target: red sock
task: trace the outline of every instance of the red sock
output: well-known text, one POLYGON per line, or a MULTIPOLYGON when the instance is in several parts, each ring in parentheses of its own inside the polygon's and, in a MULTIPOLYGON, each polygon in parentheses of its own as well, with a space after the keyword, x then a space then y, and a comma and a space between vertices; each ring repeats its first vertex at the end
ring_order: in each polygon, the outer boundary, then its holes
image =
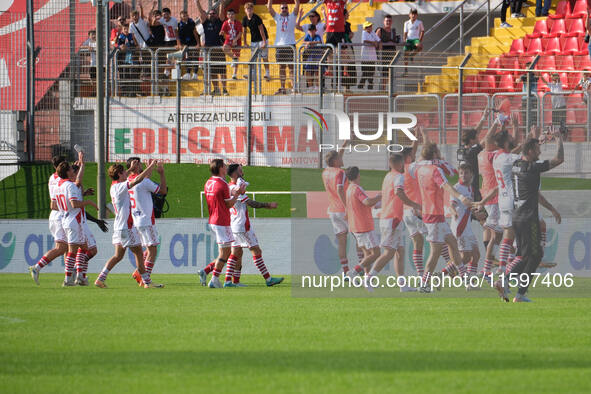
POLYGON ((428 271, 427 271, 423 274, 421 284, 422 288, 430 285, 430 279, 431 273, 428 271))
POLYGON ((204 269, 205 274, 208 274, 212 272, 215 266, 215 261, 209 263, 204 269))
POLYGON ((253 259, 254 263, 257 267, 264 278, 265 280, 271 277, 270 276, 270 275, 263 260, 262 255, 258 255, 260 256, 253 256, 253 259))
POLYGON ((67 279, 72 276, 73 273, 75 268, 76 260, 76 253, 67 253, 65 261, 65 273, 66 279, 67 279))
POLYGON ((414 249, 416 250, 413 250, 413 262, 417 271, 418 275, 422 277, 424 273, 423 259, 423 255, 422 251, 418 250, 414 249))
POLYGON ((500 268, 504 268, 507 264, 507 261, 511 252, 512 244, 512 240, 508 239, 503 239, 500 245, 499 250, 499 264, 500 268))
POLYGON ((154 263, 146 260, 144 262, 145 269, 147 274, 151 275, 154 265, 154 263))
POLYGON ((442 248, 441 254, 447 264, 450 260, 449 249, 447 245, 448 244, 444 244, 444 245, 442 248))
POLYGON ((470 275, 476 275, 478 266, 478 261, 474 261, 474 259, 473 259, 469 262, 468 267, 470 275))
POLYGON ((226 268, 225 282, 231 282, 232 280, 236 262, 236 258, 235 256, 231 254, 228 259, 227 263, 226 268))
POLYGON ((340 260, 340 262, 341 266, 344 273, 347 274, 349 270, 348 263, 348 259, 346 258, 344 258, 340 260))
POLYGON ((360 265, 356 265, 354 268, 354 270, 358 275, 362 275, 364 274, 364 270, 363 269, 360 265))
POLYGON ((221 273, 221 271, 216 269, 215 267, 213 270, 213 277, 219 277, 221 273))
POLYGON ((84 276, 84 263, 86 255, 84 251, 80 248, 77 251, 75 265, 77 276, 81 277, 82 279, 84 276))
POLYGON ((44 256, 39 260, 38 264, 37 262, 38 269, 40 269, 48 265, 51 262, 46 258, 48 257, 44 256))
POLYGON ((447 264, 442 270, 443 273, 452 277, 456 276, 458 272, 458 270, 454 263, 450 261, 447 264))
POLYGON ((512 270, 522 259, 522 257, 520 256, 515 256, 515 258, 507 265, 505 273, 506 273, 506 275, 510 274, 512 270))
POLYGON ((234 268, 233 279, 233 283, 236 284, 240 283, 241 269, 234 268))
POLYGON ((490 274, 492 271, 492 267, 493 263, 492 260, 486 259, 485 258, 484 263, 483 272, 486 274, 490 274))

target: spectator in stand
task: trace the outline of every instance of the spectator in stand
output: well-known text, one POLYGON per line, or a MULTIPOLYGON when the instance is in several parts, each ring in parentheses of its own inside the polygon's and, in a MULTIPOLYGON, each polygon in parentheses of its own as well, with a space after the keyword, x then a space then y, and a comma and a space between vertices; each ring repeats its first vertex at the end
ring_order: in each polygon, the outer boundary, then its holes
POLYGON ((275 21, 277 26, 275 44, 277 46, 282 46, 282 48, 277 48, 276 55, 276 61, 283 64, 279 65, 280 82, 281 86, 275 94, 286 94, 286 79, 287 69, 289 69, 292 83, 295 88, 294 70, 295 46, 296 42, 295 37, 295 28, 300 7, 300 0, 295 0, 295 5, 292 13, 289 13, 289 9, 286 3, 281 4, 279 14, 275 12, 272 6, 273 0, 268 0, 267 7, 270 14, 275 21))
MULTIPOLYGON (((179 40, 183 47, 199 47, 200 40, 199 35, 196 28, 196 24, 193 19, 189 18, 188 12, 184 10, 180 12, 180 20, 178 24, 178 30, 179 40)), ((184 76, 183 74, 183 79, 189 79, 196 80, 197 76, 198 66, 189 66, 187 72, 184 76)), ((185 57, 189 60, 189 51, 187 50, 185 57)))
MULTIPOLYGON (((344 72, 343 85, 346 93, 351 87, 356 85, 356 67, 354 63, 355 61, 355 54, 353 46, 343 46, 342 48, 341 57, 342 61, 348 64, 345 68, 344 72)), ((351 45, 354 34, 351 28, 351 24, 348 20, 349 14, 348 10, 345 9, 344 13, 345 21, 345 35, 344 42, 351 45)))
MULTIPOLYGON (((409 14, 409 20, 404 23, 403 39, 405 43, 404 52, 405 50, 405 66, 408 66, 408 59, 412 60, 415 55, 423 49, 422 42, 424 34, 424 27, 422 21, 418 20, 418 10, 413 8, 409 14)), ((405 73, 408 71, 405 67, 405 73)))
MULTIPOLYGON (((395 28, 392 27, 392 15, 385 15, 383 22, 384 26, 377 29, 376 32, 381 41, 381 63, 386 66, 392 61, 396 52, 396 43, 399 43, 400 37, 397 36, 395 28)), ((382 70, 382 89, 385 90, 389 68, 385 67, 382 70)))
POLYGON ((512 18, 525 18, 525 15, 521 12, 523 3, 523 0, 513 0, 511 3, 511 13, 512 18))
POLYGON ((505 28, 509 28, 513 27, 513 26, 506 22, 506 17, 507 11, 509 7, 513 8, 513 6, 514 0, 502 0, 502 4, 500 12, 500 18, 501 22, 500 27, 505 28))
POLYGON ((549 15, 549 11, 551 4, 551 0, 536 0, 536 6, 535 13, 536 17, 547 16, 549 15), (543 1, 543 6, 542 4, 543 1))
POLYGON ((315 10, 310 12, 308 16, 310 23, 308 24, 301 25, 301 22, 306 11, 302 8, 299 13, 298 21, 295 28, 307 34, 311 25, 314 25, 316 29, 316 35, 320 36, 321 40, 323 37, 325 32, 326 26, 324 22, 321 22, 321 18, 319 13, 315 10))
MULTIPOLYGON (((326 44, 332 45, 336 49, 340 43, 344 42, 345 30, 345 21, 344 12, 347 0, 325 0, 323 5, 326 23, 326 44)), ((324 76, 331 76, 331 68, 328 68, 324 76)), ((332 63, 332 52, 327 59, 328 63, 332 63)))
POLYGON ((88 51, 90 59, 89 70, 89 75, 92 81, 96 81, 96 31, 91 29, 88 33, 88 39, 83 42, 80 48, 88 51))
POLYGON ((587 42, 588 46, 588 54, 591 59, 591 16, 590 18, 588 14, 587 18, 586 27, 586 31, 585 42, 587 42))
MULTIPOLYGON (((522 90, 523 94, 522 99, 522 110, 524 113, 524 119, 525 119, 527 104, 527 97, 528 95, 532 97, 530 102, 531 106, 530 111, 530 125, 537 125, 537 101, 536 97, 538 81, 538 76, 534 73, 530 71, 530 88, 528 94, 527 86, 527 72, 520 76, 516 79, 516 83, 522 83, 522 90)), ((531 62, 527 62, 524 67, 528 70, 531 65, 531 62)))
POLYGON ((240 54, 241 38, 243 29, 241 24, 235 19, 235 12, 233 9, 229 9, 226 14, 227 18, 222 25, 221 32, 224 38, 224 42, 223 49, 225 54, 232 59, 231 65, 233 72, 232 79, 237 80, 237 68, 240 54))
POLYGON ((361 50, 362 72, 362 76, 358 85, 358 89, 364 89, 366 80, 368 83, 368 90, 373 90, 373 77, 377 60, 377 55, 376 51, 380 46, 380 39, 373 30, 373 25, 370 21, 363 24, 362 41, 363 45, 361 50))
POLYGON ((572 94, 574 93, 576 89, 580 87, 582 90, 582 99, 584 103, 587 103, 588 97, 589 96, 591 96, 591 72, 589 71, 584 71, 581 79, 575 87, 571 93, 572 94), (587 95, 584 94, 587 93, 587 95))
POLYGON ((242 21, 243 33, 243 41, 245 46, 247 42, 247 27, 250 32, 250 41, 251 53, 255 53, 253 52, 260 48, 259 55, 263 62, 266 71, 264 77, 265 80, 270 81, 270 67, 268 59, 268 38, 269 38, 267 30, 260 16, 254 13, 254 5, 252 2, 248 2, 244 5, 245 15, 242 21))
POLYGON ((162 9, 162 17, 159 22, 164 26, 165 35, 164 42, 164 47, 176 47, 177 50, 180 49, 181 45, 179 38, 178 31, 178 22, 176 18, 172 17, 170 9, 166 7, 162 9))
POLYGON ((134 50, 138 47, 138 43, 132 33, 129 32, 129 25, 125 22, 122 26, 122 29, 116 40, 115 47, 119 49, 118 58, 119 74, 122 81, 128 81, 128 83, 121 83, 122 96, 135 96, 137 92, 137 84, 131 81, 137 78, 136 71, 133 58, 134 50))
POLYGON ((165 31, 163 26, 161 22, 162 13, 158 10, 154 8, 157 4, 157 2, 153 2, 153 9, 150 12, 148 23, 149 22, 150 29, 153 39, 152 43, 149 47, 156 48, 164 46, 165 31))
POLYGON ((566 92, 563 90, 562 83, 560 80, 560 75, 557 73, 552 73, 551 80, 547 81, 543 74, 542 79, 548 86, 551 93, 552 111, 552 126, 561 130, 566 130, 566 103, 565 96, 566 92))
POLYGON ((323 52, 321 48, 315 48, 318 44, 322 44, 322 38, 317 33, 317 28, 313 24, 308 26, 308 32, 304 39, 304 44, 305 48, 302 55, 303 61, 305 62, 304 67, 304 74, 306 82, 306 86, 312 93, 318 90, 316 82, 318 78, 318 68, 319 70, 318 62, 321 60, 323 52))
POLYGON ((115 43, 122 29, 122 24, 126 22, 126 18, 122 17, 124 16, 119 16, 115 21, 114 27, 111 29, 110 36, 110 42, 112 46, 115 46, 115 43))
MULTIPOLYGON (((140 2, 139 7, 139 11, 135 10, 131 12, 131 16, 130 31, 133 35, 138 43, 140 49, 146 49, 153 43, 154 39, 149 25, 145 18, 144 13, 143 6, 140 2)), ((146 75, 150 73, 150 69, 151 57, 149 52, 136 51, 134 60, 140 68, 140 73, 146 71, 146 75)))
POLYGON ((214 89, 211 95, 220 95, 220 84, 223 89, 223 95, 227 96, 229 94, 226 88, 226 74, 225 55, 223 51, 220 47, 224 44, 220 34, 223 23, 222 19, 224 14, 224 7, 220 5, 217 14, 214 9, 209 9, 207 13, 202 8, 199 0, 195 0, 202 24, 204 32, 204 47, 208 48, 208 52, 205 53, 205 59, 209 62, 214 62, 214 64, 208 65, 210 77, 214 89))

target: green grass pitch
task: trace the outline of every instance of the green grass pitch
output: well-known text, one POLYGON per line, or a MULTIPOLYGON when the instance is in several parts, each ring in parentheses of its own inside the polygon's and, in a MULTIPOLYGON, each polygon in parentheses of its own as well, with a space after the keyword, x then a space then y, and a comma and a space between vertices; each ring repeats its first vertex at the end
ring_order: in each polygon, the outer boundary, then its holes
MULTIPOLYGON (((268 289, 258 275, 246 275, 244 281, 250 287, 239 289, 209 289, 199 286, 195 275, 153 275, 156 281, 166 283, 165 289, 139 289, 128 275, 111 275, 108 280, 109 289, 60 287, 62 275, 43 274, 38 288, 26 274, 0 274, 0 393, 54 392, 59 393, 208 393, 358 393, 527 392, 588 393, 591 386, 591 317, 588 298, 538 298, 533 304, 504 304, 488 288, 489 297, 442 298, 432 295, 386 298, 292 298, 290 282, 268 289)), ((588 295, 591 288, 591 280, 582 283, 588 295)))

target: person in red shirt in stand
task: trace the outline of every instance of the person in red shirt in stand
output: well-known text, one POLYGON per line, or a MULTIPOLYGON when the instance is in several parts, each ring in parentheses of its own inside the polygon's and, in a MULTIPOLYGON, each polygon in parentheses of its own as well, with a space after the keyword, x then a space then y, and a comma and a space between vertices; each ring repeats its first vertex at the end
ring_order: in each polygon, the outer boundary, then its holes
POLYGON ((240 49, 235 48, 242 46, 241 39, 243 28, 241 23, 236 20, 235 16, 235 12, 233 9, 229 9, 226 14, 227 18, 222 25, 220 35, 223 35, 224 41, 223 49, 225 54, 232 59, 231 67, 233 71, 232 79, 237 80, 237 64, 240 54, 240 49))
POLYGON ((218 258, 203 270, 198 271, 201 284, 204 285, 208 271, 213 270, 213 276, 208 285, 211 288, 222 288, 219 277, 231 253, 231 246, 234 241, 234 237, 231 227, 231 219, 230 208, 232 208, 240 195, 244 194, 245 190, 245 185, 239 188, 233 189, 231 193, 229 186, 225 179, 228 167, 222 159, 215 159, 210 162, 210 168, 211 176, 206 183, 204 188, 209 215, 209 224, 212 231, 215 235, 219 250, 218 258))
MULTIPOLYGON (((339 43, 344 42, 345 36, 345 16, 344 16, 347 0, 324 0, 324 11, 326 24, 325 25, 326 38, 325 43, 332 45, 337 49, 339 43)), ((325 76, 330 76, 331 74, 330 70, 326 70, 325 76)))

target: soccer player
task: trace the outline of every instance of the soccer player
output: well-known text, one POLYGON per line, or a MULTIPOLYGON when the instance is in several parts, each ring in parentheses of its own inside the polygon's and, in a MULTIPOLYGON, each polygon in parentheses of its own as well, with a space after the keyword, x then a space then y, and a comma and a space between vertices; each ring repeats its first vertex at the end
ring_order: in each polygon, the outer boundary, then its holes
MULTIPOLYGON (((409 199, 404 190, 404 155, 397 153, 392 153, 389 158, 389 164, 390 170, 383 180, 382 187, 382 192, 380 222, 381 239, 380 245, 383 249, 382 253, 375 262, 368 276, 374 276, 378 274, 388 262, 394 258, 394 266, 397 277, 404 276, 404 246, 402 222, 403 220, 403 203, 420 212, 421 206, 409 199)), ((416 291, 416 289, 399 282, 400 292, 416 291)))
MULTIPOLYGON (((240 195, 244 194, 245 186, 236 188, 230 192, 229 186, 225 179, 228 167, 222 159, 213 159, 210 163, 210 170, 211 176, 206 183, 204 188, 208 207, 210 228, 215 235, 219 250, 219 254, 213 266, 213 276, 208 285, 211 288, 222 288, 219 278, 220 274, 230 255, 231 251, 231 246, 234 241, 234 237, 231 227, 231 220, 230 209, 234 206, 240 195)), ((202 286, 205 282, 207 274, 207 270, 199 270, 198 273, 202 286)))
MULTIPOLYGON (((453 235, 449 226, 445 220, 444 209, 444 190, 452 196, 460 200, 467 208, 471 208, 472 201, 459 193, 448 183, 443 170, 438 165, 424 163, 415 169, 421 195, 422 204, 422 217, 427 229, 427 240, 430 245, 430 253, 420 289, 424 294, 432 291, 429 286, 431 274, 435 268, 444 244, 448 246, 451 255, 452 263, 462 276, 465 272, 465 268, 461 262, 457 241, 453 235)), ((422 156, 425 161, 436 161, 441 159, 439 150, 436 144, 429 142, 422 148, 422 156)))
MULTIPOLYGON (((346 176, 350 183, 346 192, 346 213, 350 230, 352 231, 357 241, 357 245, 362 249, 364 256, 360 263, 352 270, 347 274, 351 278, 357 275, 363 275, 365 269, 370 269, 371 266, 380 255, 379 241, 377 235, 374 230, 374 220, 372 216, 371 208, 381 201, 382 195, 379 194, 374 197, 369 197, 360 185, 360 173, 358 167, 353 166, 346 169, 346 176)), ((366 287, 368 282, 366 280, 366 287)))
POLYGON ((349 143, 345 142, 339 151, 330 151, 325 156, 325 161, 327 166, 322 173, 322 180, 329 199, 329 204, 327 212, 337 239, 339 260, 344 274, 347 274, 349 270, 347 255, 347 245, 348 227, 345 210, 346 192, 348 185, 347 178, 345 172, 342 168, 343 164, 344 147, 349 143))
MULTIPOLYGON (((62 211, 59 210, 57 203, 56 192, 60 179, 56 171, 49 178, 48 184, 51 212, 49 218, 49 228, 55 243, 54 248, 50 250, 33 266, 29 267, 29 271, 36 284, 39 285, 39 276, 41 269, 48 265, 52 261, 56 258, 66 253, 68 249, 66 235, 62 225, 62 211)), ((52 164, 55 170, 66 159, 62 156, 54 156, 52 159, 52 164)))
MULTIPOLYGON (((108 173, 113 182, 110 189, 111 200, 115 210, 116 215, 113 226, 113 231, 112 242, 115 247, 115 254, 109 259, 95 282, 95 286, 102 288, 107 288, 105 282, 109 273, 117 263, 123 259, 126 249, 129 247, 136 258, 136 265, 142 279, 144 288, 161 288, 165 286, 152 283, 150 276, 145 269, 144 266, 140 237, 137 230, 133 225, 131 202, 129 190, 137 185, 150 175, 157 162, 153 160, 148 162, 148 165, 146 169, 132 180, 128 180, 128 174, 122 164, 115 164, 109 167, 108 173)), ((132 167, 140 164, 131 162, 132 167)))
MULTIPOLYGON (((468 266, 468 274, 474 277, 477 273, 478 262, 480 258, 480 254, 477 240, 472 230, 471 223, 471 209, 467 208, 457 197, 451 197, 451 208, 452 212, 451 229, 453 234, 457 240, 459 250, 463 264, 468 266)), ((474 192, 472 186, 473 171, 471 166, 465 162, 459 165, 459 177, 458 182, 454 187, 457 192, 468 199, 474 199, 474 192)))
MULTIPOLYGON (((516 209, 513 214, 513 226, 515 230, 517 245, 517 255, 522 258, 512 269, 509 276, 518 278, 519 290, 512 302, 532 302, 526 295, 531 279, 532 273, 536 271, 543 255, 543 250, 541 244, 540 225, 538 209, 539 199, 539 193, 541 173, 548 171, 564 162, 564 150, 562 136, 559 132, 555 134, 558 141, 558 148, 555 157, 551 160, 540 160, 539 157, 541 153, 539 140, 534 138, 527 140, 523 147, 522 157, 512 165, 515 205, 516 209), (523 280, 523 274, 527 274, 528 280, 523 280)), ((505 279, 503 284, 500 280, 494 283, 501 297, 508 302, 508 293, 509 281, 505 279)))
MULTIPOLYGON (((167 185, 162 161, 155 168, 160 177, 160 184, 155 183, 148 177, 129 189, 132 216, 134 225, 138 232, 140 237, 142 246, 147 250, 144 263, 145 269, 148 275, 151 275, 155 262, 157 254, 157 248, 160 243, 159 235, 155 225, 155 217, 152 197, 152 193, 167 194, 167 185)), ((138 157, 132 157, 127 160, 127 166, 129 175, 128 178, 131 182, 143 171, 143 165, 138 157)), ((138 271, 136 269, 132 275, 141 287, 142 281, 138 271)))
POLYGON ((245 192, 248 183, 243 178, 243 170, 241 165, 237 164, 231 164, 228 168, 228 175, 231 179, 229 186, 231 194, 234 190, 242 190, 243 194, 240 195, 234 205, 230 210, 231 218, 231 227, 234 239, 228 261, 225 280, 224 287, 238 287, 242 262, 243 248, 249 248, 253 257, 253 262, 265 280, 267 286, 271 287, 282 282, 284 278, 278 278, 272 277, 265 266, 258 240, 251 226, 248 211, 249 206, 254 209, 260 208, 277 209, 277 202, 260 202, 249 199, 245 192), (233 282, 236 277, 236 283, 233 282))
POLYGON ((65 263, 65 279, 63 283, 63 287, 75 286, 75 282, 73 276, 77 258, 77 252, 79 248, 85 251, 86 247, 86 238, 82 224, 85 220, 84 211, 85 206, 90 205, 97 209, 99 209, 94 202, 89 200, 84 200, 80 189, 75 183, 74 171, 68 162, 63 161, 57 168, 57 174, 61 178, 55 191, 55 196, 58 207, 62 214, 62 223, 66 236, 68 247, 65 263))

